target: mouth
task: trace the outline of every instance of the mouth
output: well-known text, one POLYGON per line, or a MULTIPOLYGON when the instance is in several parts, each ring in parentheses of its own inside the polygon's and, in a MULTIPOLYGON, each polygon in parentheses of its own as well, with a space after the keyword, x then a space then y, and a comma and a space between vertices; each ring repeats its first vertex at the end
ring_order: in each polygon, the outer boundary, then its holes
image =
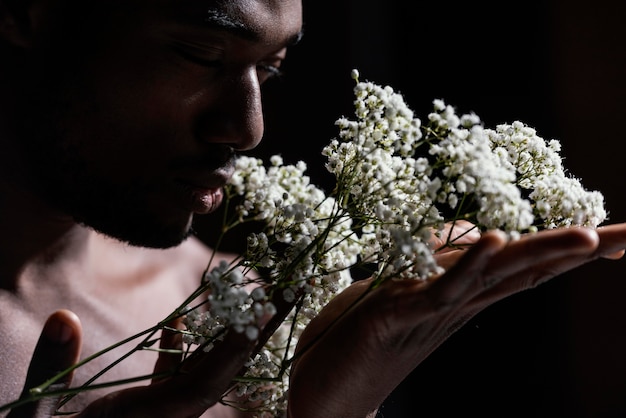
POLYGON ((223 200, 223 188, 210 189, 190 188, 190 194, 191 210, 196 214, 207 214, 216 210, 221 204, 223 200))
POLYGON ((210 172, 188 172, 174 179, 175 183, 179 185, 180 190, 182 190, 185 206, 195 214, 207 214, 216 210, 222 203, 224 196, 223 188, 233 174, 234 168, 233 164, 228 164, 210 172))

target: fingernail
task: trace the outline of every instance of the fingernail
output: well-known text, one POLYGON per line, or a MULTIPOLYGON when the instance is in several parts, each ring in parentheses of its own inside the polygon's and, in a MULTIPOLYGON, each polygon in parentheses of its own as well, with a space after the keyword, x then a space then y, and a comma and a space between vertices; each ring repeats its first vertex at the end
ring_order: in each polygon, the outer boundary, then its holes
POLYGON ((55 317, 51 317, 47 322, 44 328, 45 335, 53 342, 59 344, 59 345, 67 343, 72 338, 73 334, 73 328, 63 321, 59 320, 55 317))
POLYGON ((624 250, 620 250, 615 252, 603 254, 599 255, 603 258, 611 260, 618 260, 622 258, 625 254, 626 251, 624 250))

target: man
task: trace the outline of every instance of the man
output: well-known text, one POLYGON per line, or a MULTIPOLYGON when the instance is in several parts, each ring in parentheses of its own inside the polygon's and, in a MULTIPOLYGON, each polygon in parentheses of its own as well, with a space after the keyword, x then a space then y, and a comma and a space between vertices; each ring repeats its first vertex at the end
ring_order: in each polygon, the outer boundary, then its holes
MULTIPOLYGON (((17 398, 24 387, 32 387, 77 361, 162 319, 195 288, 211 252, 188 234, 194 215, 213 211, 222 200, 221 187, 231 174, 234 152, 254 148, 263 134, 260 86, 277 72, 289 46, 298 40, 302 32, 301 0, 90 0, 0 0, 0 112, 2 240, 0 255, 0 405, 17 398)), ((388 283, 368 295, 337 322, 335 317, 362 293, 367 282, 359 282, 337 297, 311 324, 300 342, 318 340, 293 367, 289 411, 290 417, 374 417, 377 407, 402 379, 468 319, 488 305, 600 256, 618 258, 626 244, 626 225, 613 225, 596 231, 578 228, 540 233, 509 244, 499 232, 485 233, 469 252, 452 251, 439 256, 448 272, 430 285, 408 282, 388 283)), ((224 341, 183 374, 132 387, 86 392, 67 407, 82 417, 186 417, 190 416, 233 417, 238 413, 217 403, 248 357, 255 343, 236 333, 229 333, 224 341)), ((110 379, 138 376, 165 369, 176 359, 146 355, 110 375, 110 379)), ((13 409, 10 417, 50 417, 56 406, 54 399, 13 409)), ((118 354, 114 353, 77 371, 73 382, 81 383, 118 354)))

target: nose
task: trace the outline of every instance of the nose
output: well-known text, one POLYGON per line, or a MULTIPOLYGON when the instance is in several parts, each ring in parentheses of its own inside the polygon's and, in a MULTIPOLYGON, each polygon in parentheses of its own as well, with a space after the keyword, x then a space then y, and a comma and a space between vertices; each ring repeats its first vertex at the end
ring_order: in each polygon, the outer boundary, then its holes
POLYGON ((237 75, 222 79, 221 83, 212 91, 216 94, 212 99, 210 108, 205 111, 200 121, 200 137, 207 142, 227 144, 239 151, 249 150, 257 146, 261 140, 264 130, 263 112, 260 85, 255 67, 243 71, 237 75))

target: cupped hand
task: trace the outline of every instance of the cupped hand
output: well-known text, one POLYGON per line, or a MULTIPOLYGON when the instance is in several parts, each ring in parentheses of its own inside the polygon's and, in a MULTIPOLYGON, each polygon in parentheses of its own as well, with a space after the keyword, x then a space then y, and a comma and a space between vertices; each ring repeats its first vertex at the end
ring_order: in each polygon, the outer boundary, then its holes
MULTIPOLYGON (((82 340, 82 330, 80 321, 74 313, 66 310, 58 310, 47 319, 37 344, 30 364, 21 398, 28 398, 30 389, 37 387, 62 371, 67 369, 78 361, 82 340)), ((51 417, 57 409, 58 398, 46 398, 36 402, 30 402, 11 410, 6 418, 22 418, 51 417)), ((62 389, 68 387, 72 379, 73 374, 69 373, 50 386, 49 390, 62 389)))
POLYGON ((378 407, 400 382, 438 346, 482 309, 506 297, 537 286, 562 273, 600 257, 616 259, 622 256, 626 247, 626 224, 617 224, 596 229, 572 228, 550 230, 524 236, 520 240, 508 241, 502 232, 488 232, 466 250, 445 251, 436 257, 447 273, 427 282, 390 280, 371 290, 369 280, 357 282, 333 299, 310 324, 300 338, 298 348, 299 355, 292 367, 289 397, 289 418, 331 417, 354 418, 374 417, 378 407))
MULTIPOLYGON (((251 354, 263 341, 251 341, 243 333, 231 332, 209 352, 205 353, 200 351, 181 364, 181 355, 176 353, 182 346, 181 333, 165 329, 161 338, 161 348, 172 349, 162 351, 155 365, 154 375, 169 377, 154 378, 150 384, 116 391, 94 401, 83 410, 71 416, 75 418, 126 418, 157 417, 180 418, 198 417, 220 400, 232 384, 234 377, 240 373, 251 354), (170 373, 176 367, 178 372, 170 373)), ((45 324, 31 361, 22 397, 28 398, 30 389, 39 385, 76 363, 80 353, 82 330, 78 317, 70 311, 61 310, 51 315, 45 324)), ((46 396, 36 401, 30 401, 12 409, 6 418, 49 418, 55 415, 61 397, 46 396)), ((279 311, 275 317, 269 318, 260 338, 264 340, 292 307, 283 303, 277 305, 279 311)), ((51 386, 50 390, 59 391, 71 386, 72 375, 68 374, 51 386)), ((178 326, 174 321, 172 327, 178 326)))

